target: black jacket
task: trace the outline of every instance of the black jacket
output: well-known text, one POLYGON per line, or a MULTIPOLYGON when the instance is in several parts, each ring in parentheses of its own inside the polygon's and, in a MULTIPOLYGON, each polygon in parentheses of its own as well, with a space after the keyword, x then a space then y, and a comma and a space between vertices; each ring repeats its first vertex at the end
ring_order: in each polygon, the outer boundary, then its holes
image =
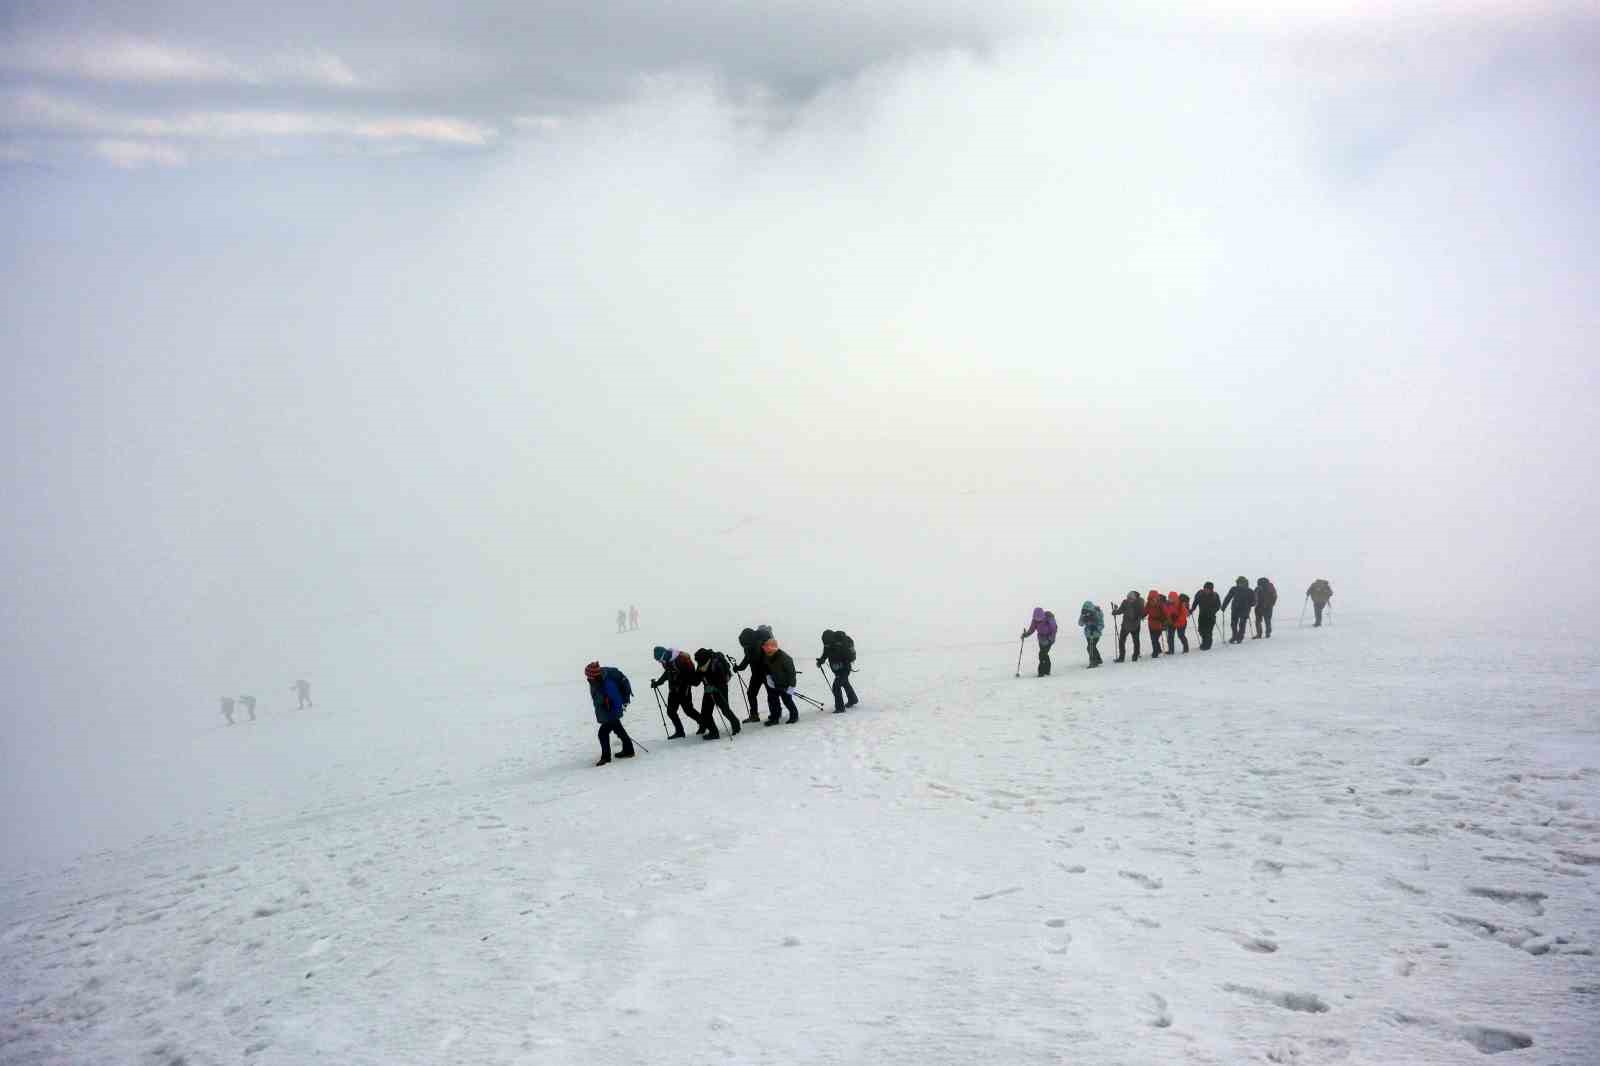
POLYGON ((730 681, 732 674, 728 658, 720 653, 713 651, 700 670, 700 675, 707 686, 720 689, 726 689, 730 681))
POLYGON ((1255 592, 1248 586, 1233 585, 1222 602, 1222 607, 1227 607, 1231 603, 1235 615, 1248 613, 1255 600, 1255 592))
POLYGON ((1267 610, 1274 608, 1278 598, 1278 592, 1270 580, 1262 579, 1256 587, 1255 603, 1257 607, 1267 610))
POLYGON ((1121 628, 1125 632, 1133 632, 1138 630, 1140 622, 1145 618, 1146 608, 1144 599, 1136 595, 1130 595, 1123 600, 1121 604, 1113 608, 1113 614, 1122 616, 1121 628))
POLYGON ((1222 605, 1222 601, 1214 589, 1210 590, 1202 589, 1195 594, 1191 601, 1193 611, 1203 620, 1214 620, 1222 605))
POLYGON ((836 674, 848 671, 855 660, 856 654, 853 639, 843 632, 835 632, 833 639, 823 645, 823 656, 836 674))
POLYGON ((767 666, 773 685, 780 690, 785 690, 796 686, 797 676, 795 665, 791 656, 781 649, 777 649, 767 659, 767 666))
POLYGON ((1333 590, 1327 581, 1319 579, 1308 587, 1306 595, 1315 602, 1325 604, 1333 596, 1333 590))
POLYGON ((733 669, 739 671, 750 668, 757 680, 765 677, 768 672, 768 666, 760 646, 773 635, 769 626, 761 626, 754 630, 746 630, 751 635, 747 638, 743 632, 740 636, 740 642, 744 655, 740 662, 733 669))

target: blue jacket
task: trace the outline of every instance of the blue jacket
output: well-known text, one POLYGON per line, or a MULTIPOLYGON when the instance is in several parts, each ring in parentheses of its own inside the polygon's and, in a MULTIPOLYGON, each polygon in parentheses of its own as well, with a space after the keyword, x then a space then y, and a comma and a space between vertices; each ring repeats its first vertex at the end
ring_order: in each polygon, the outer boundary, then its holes
POLYGON ((626 701, 619 678, 623 675, 613 667, 602 668, 601 677, 597 680, 588 681, 597 722, 602 724, 620 721, 625 711, 626 701))
POLYGON ((1096 641, 1101 638, 1104 628, 1104 615, 1102 609, 1091 601, 1085 601, 1081 608, 1078 623, 1085 631, 1086 638, 1091 641, 1096 641))

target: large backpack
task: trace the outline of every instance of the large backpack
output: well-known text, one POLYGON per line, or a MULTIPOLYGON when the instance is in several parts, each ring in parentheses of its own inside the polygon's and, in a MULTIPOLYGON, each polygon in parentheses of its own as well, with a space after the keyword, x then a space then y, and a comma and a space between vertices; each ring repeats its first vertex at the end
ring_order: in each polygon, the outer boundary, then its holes
POLYGON ((855 645, 852 638, 842 631, 835 631, 833 646, 837 654, 839 660, 852 665, 856 659, 855 645))
POLYGON ((622 706, 626 707, 631 700, 632 690, 630 681, 623 672, 615 668, 610 669, 621 695, 622 706))

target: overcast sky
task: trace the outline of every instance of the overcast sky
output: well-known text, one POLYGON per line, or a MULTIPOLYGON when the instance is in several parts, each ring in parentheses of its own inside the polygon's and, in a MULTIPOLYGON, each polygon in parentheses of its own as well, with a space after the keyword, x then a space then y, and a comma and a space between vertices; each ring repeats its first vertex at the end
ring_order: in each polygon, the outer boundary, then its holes
POLYGON ((219 695, 258 690, 281 700, 297 675, 354 695, 565 670, 620 605, 717 620, 726 633, 662 633, 662 643, 730 643, 741 624, 821 616, 848 628, 946 616, 1008 638, 1038 601, 1072 618, 1081 599, 1271 574, 1293 610, 1311 577, 1330 577, 1347 609, 1482 610, 1593 603, 1600 188, 1600 37, 1591 5, 1498 2, 1233 4, 571 2, 567 3, 81 3, 11 1, 0 16, 0 309, 5 423, 5 758, 57 774, 84 747, 212 724, 219 695))

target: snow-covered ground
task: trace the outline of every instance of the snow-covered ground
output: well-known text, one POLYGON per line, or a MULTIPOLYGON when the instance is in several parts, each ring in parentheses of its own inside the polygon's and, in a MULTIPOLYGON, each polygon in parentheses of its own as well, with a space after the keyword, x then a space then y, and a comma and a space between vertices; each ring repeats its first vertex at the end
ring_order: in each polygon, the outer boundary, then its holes
MULTIPOLYGON (((1297 629, 1288 610, 1273 640, 1085 672, 1075 630, 1064 630, 1053 679, 1013 679, 1014 641, 907 640, 859 631, 861 708, 720 741, 664 741, 647 689, 649 631, 600 642, 639 690, 627 723, 651 753, 596 770, 592 719, 581 683, 544 686, 444 708, 330 706, 197 733, 186 750, 140 758, 144 789, 185 799, 190 815, 140 843, 0 885, 0 1060, 9 1063, 1170 1063, 1347 1063, 1600 1062, 1600 682, 1594 651, 1576 638, 1538 641, 1351 612, 1330 629, 1297 629)), ((809 668, 813 638, 786 642, 809 668)))

